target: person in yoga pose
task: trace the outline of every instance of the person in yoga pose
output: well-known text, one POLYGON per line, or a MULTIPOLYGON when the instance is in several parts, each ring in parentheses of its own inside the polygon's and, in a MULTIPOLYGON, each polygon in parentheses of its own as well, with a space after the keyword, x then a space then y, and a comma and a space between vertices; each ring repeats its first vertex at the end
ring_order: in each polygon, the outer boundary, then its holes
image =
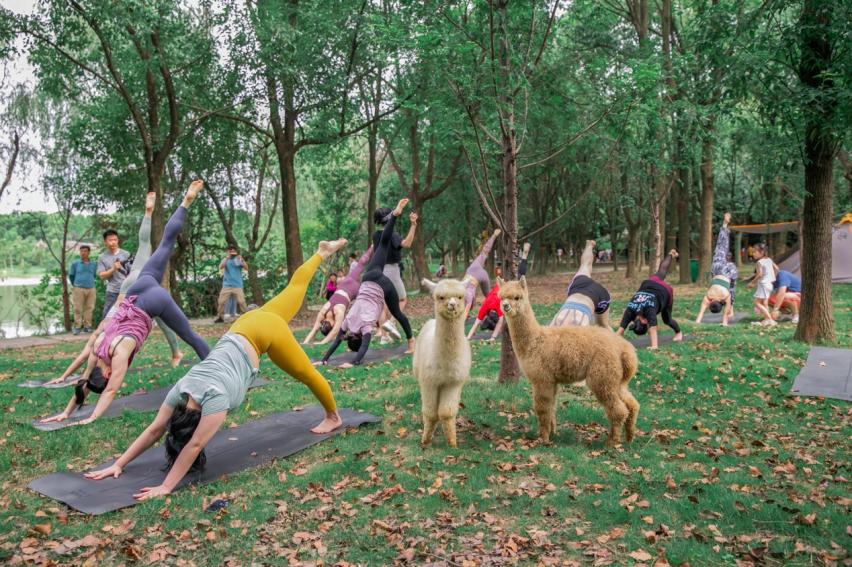
POLYGON ((596 325, 609 329, 609 308, 611 297, 607 289, 591 278, 594 255, 594 248, 596 241, 588 239, 581 257, 580 266, 571 281, 566 292, 566 299, 549 325, 556 327, 567 326, 590 326, 594 315, 594 320, 596 325))
MULTIPOLYGON (((404 311, 407 301, 407 293, 402 277, 402 249, 412 247, 416 232, 418 220, 417 213, 413 212, 409 214, 410 228, 405 238, 395 232, 391 236, 391 242, 386 263, 383 272, 393 284, 399 299, 400 312, 404 311)), ((391 213, 391 208, 381 207, 374 211, 374 222, 378 228, 373 235, 373 248, 377 248, 385 225, 391 213)), ((402 337, 390 318, 390 312, 385 308, 380 319, 380 326, 377 333, 381 338, 382 342, 389 342, 390 338, 385 332, 389 332, 397 338, 402 337)))
POLYGON ((317 252, 294 272, 286 288, 263 306, 240 316, 203 361, 195 366, 171 389, 153 421, 112 466, 85 474, 87 478, 95 480, 120 476, 126 466, 166 434, 165 447, 168 471, 161 485, 141 488, 134 498, 144 500, 170 494, 188 472, 203 469, 206 459, 204 448, 224 423, 228 413, 241 405, 251 384, 257 375, 260 357, 265 353, 276 366, 308 387, 326 411, 326 417, 310 431, 323 435, 341 427, 342 423, 330 385, 311 363, 290 329, 289 323, 298 312, 307 292, 308 286, 321 262, 347 244, 345 238, 330 242, 320 242, 317 252))
POLYGON ((89 424, 102 415, 112 402, 130 365, 151 331, 153 318, 159 317, 186 342, 191 345, 202 361, 206 357, 210 349, 206 342, 192 330, 186 317, 167 291, 160 286, 177 237, 181 230, 189 207, 203 187, 203 183, 198 180, 192 182, 181 204, 172 215, 165 227, 160 244, 142 268, 137 279, 127 290, 127 296, 119 305, 111 321, 106 325, 102 334, 94 343, 94 350, 89 359, 96 357, 97 366, 93 368, 87 380, 81 380, 75 388, 75 393, 62 414, 42 420, 46 422, 64 420, 83 403, 90 390, 101 394, 91 416, 77 424, 89 424))
MULTIPOLYGON (((498 294, 500 287, 498 282, 489 292, 484 299, 477 315, 477 318, 467 336, 468 340, 472 339, 480 328, 485 331, 493 330, 489 340, 494 341, 502 332, 504 325, 504 319, 498 294)), ((518 278, 522 277, 526 274, 528 256, 531 246, 530 242, 526 242, 523 246, 518 269, 518 278)))
MULTIPOLYGON (((138 278, 141 271, 151 254, 151 219, 156 200, 156 195, 153 191, 146 194, 145 207, 145 213, 139 229, 138 238, 139 243, 130 272, 122 283, 118 297, 115 303, 87 341, 84 347, 78 355, 69 365, 60 377, 47 382, 46 384, 54 384, 63 382, 81 366, 88 361, 90 362, 81 378, 88 378, 95 365, 94 356, 90 361, 90 355, 93 350, 95 342, 112 319, 119 306, 124 299, 129 288, 138 278)), ((172 353, 171 362, 172 367, 176 367, 182 359, 184 353, 180 351, 176 335, 160 318, 156 316, 155 321, 167 340, 172 353)))
POLYGON ((617 334, 622 336, 630 324, 631 331, 638 335, 650 334, 651 342, 650 349, 656 349, 658 345, 657 324, 657 314, 661 315, 664 322, 675 331, 674 341, 679 342, 683 340, 683 335, 678 324, 671 316, 674 298, 674 290, 665 280, 669 268, 672 262, 678 255, 675 250, 671 250, 665 259, 661 261, 658 271, 648 279, 643 281, 638 290, 628 304, 621 321, 617 334))
POLYGON ((362 273, 373 252, 373 247, 372 246, 359 258, 351 264, 347 276, 338 281, 337 288, 333 294, 320 310, 318 314, 313 327, 302 343, 304 345, 309 344, 319 330, 326 337, 317 344, 326 344, 336 337, 343 323, 346 312, 351 302, 357 297, 362 273))
POLYGON ((786 270, 779 270, 773 286, 773 295, 770 299, 769 302, 772 307, 772 317, 776 320, 780 317, 782 309, 791 311, 792 316, 792 321, 794 324, 799 322, 799 309, 801 301, 801 292, 802 286, 801 279, 794 274, 786 270))
POLYGON ((407 354, 413 352, 414 341, 410 323, 400 309, 399 300, 394 284, 383 272, 384 267, 391 247, 393 230, 396 220, 410 200, 402 199, 390 214, 391 218, 387 220, 378 244, 373 253, 362 279, 358 294, 331 345, 321 360, 316 363, 325 365, 344 339, 351 351, 358 351, 353 364, 345 363, 340 368, 347 368, 361 364, 368 349, 375 329, 379 322, 384 304, 402 326, 408 342, 407 354))
POLYGON ((735 296, 735 287, 738 276, 738 271, 735 263, 731 261, 732 256, 729 247, 729 223, 732 216, 727 211, 724 216, 723 223, 718 236, 711 268, 712 278, 710 286, 702 300, 700 310, 695 322, 700 324, 707 308, 713 313, 722 312, 722 326, 728 326, 728 320, 734 313, 733 307, 735 296))

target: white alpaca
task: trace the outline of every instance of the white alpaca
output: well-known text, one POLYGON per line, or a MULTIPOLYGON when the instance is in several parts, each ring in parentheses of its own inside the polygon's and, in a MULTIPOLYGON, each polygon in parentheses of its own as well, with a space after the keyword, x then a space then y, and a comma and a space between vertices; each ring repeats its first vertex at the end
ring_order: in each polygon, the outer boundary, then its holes
POLYGON ((471 363, 471 351, 464 332, 464 285, 459 280, 443 280, 431 288, 434 301, 436 318, 426 322, 417 338, 413 359, 413 372, 420 386, 424 427, 421 444, 430 445, 437 424, 440 420, 448 444, 452 447, 457 447, 455 421, 458 411, 461 393, 464 384, 469 378, 471 363))

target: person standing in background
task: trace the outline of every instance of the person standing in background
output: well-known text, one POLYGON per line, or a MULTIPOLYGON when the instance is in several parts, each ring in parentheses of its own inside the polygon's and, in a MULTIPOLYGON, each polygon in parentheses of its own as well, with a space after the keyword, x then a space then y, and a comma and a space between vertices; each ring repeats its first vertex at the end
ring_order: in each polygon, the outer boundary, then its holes
POLYGON ((228 255, 221 262, 219 267, 220 271, 223 275, 223 286, 218 298, 218 306, 217 317, 214 322, 223 324, 225 307, 230 297, 234 297, 237 303, 237 311, 241 314, 246 312, 247 308, 243 288, 243 281, 242 270, 248 267, 244 259, 238 253, 235 247, 232 245, 227 248, 228 255))
POLYGON ((114 304, 120 292, 121 285, 130 270, 129 262, 130 258, 129 252, 119 248, 119 234, 113 229, 108 229, 103 234, 103 239, 106 250, 100 254, 98 261, 98 276, 106 282, 106 294, 103 308, 102 317, 106 317, 106 315, 114 304))
POLYGON ((88 333, 92 331, 92 317, 96 301, 95 278, 97 271, 97 265, 90 260, 91 245, 82 243, 79 247, 80 258, 72 264, 68 273, 68 278, 73 288, 72 293, 72 301, 74 308, 74 321, 73 334, 77 335, 82 331, 88 333))

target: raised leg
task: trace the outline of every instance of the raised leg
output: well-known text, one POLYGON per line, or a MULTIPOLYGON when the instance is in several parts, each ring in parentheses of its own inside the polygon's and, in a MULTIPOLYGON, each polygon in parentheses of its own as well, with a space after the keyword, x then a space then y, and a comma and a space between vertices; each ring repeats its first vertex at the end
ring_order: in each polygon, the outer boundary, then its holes
POLYGON ((273 312, 289 323, 298 312, 304 300, 309 284, 322 261, 322 257, 318 252, 300 266, 292 275, 286 288, 263 306, 261 310, 273 312))
POLYGON ((594 259, 594 246, 596 245, 596 241, 592 240, 587 240, 580 259, 580 265, 575 275, 584 275, 588 277, 591 277, 594 259))
POLYGON ((165 290, 159 288, 163 293, 163 306, 158 314, 164 323, 171 329, 185 342, 190 345, 197 354, 203 361, 209 353, 210 348, 203 338, 193 331, 191 326, 186 316, 165 290))
POLYGON ((327 381, 311 363, 310 359, 301 347, 288 326, 282 321, 281 328, 276 330, 276 334, 267 352, 270 360, 286 373, 305 384, 328 413, 335 413, 337 406, 331 388, 327 381))

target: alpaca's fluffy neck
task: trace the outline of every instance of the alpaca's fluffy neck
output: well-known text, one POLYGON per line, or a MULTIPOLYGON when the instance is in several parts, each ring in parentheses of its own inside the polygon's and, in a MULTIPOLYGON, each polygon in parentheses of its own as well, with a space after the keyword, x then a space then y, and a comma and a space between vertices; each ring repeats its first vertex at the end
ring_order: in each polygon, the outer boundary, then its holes
POLYGON ((445 345, 453 346, 460 345, 464 337, 464 321, 463 317, 459 316, 454 319, 448 319, 436 312, 436 339, 445 345))
POLYGON ((512 345, 516 352, 522 356, 527 351, 529 346, 535 343, 535 340, 540 331, 541 327, 537 321, 529 303, 525 303, 519 314, 513 317, 506 317, 511 335, 512 345))

